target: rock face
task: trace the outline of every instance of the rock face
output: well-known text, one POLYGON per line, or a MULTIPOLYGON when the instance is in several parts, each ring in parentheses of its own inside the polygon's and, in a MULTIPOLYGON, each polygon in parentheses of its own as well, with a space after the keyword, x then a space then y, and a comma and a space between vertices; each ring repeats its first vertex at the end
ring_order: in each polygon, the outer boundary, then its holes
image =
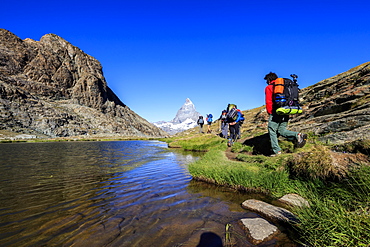
POLYGON ((196 126, 197 125, 197 121, 200 115, 201 114, 197 112, 195 107, 191 100, 187 98, 184 104, 178 111, 175 117, 172 121, 168 122, 162 121, 154 123, 157 126, 168 133, 172 135, 192 128, 196 126))
POLYGON ((320 136, 320 140, 331 143, 342 143, 359 139, 370 139, 370 61, 331 78, 322 81, 312 86, 305 88, 301 91, 302 103, 304 107, 304 114, 294 117, 290 122, 292 127, 307 132, 312 132, 316 135, 320 136))
POLYGON ((108 136, 113 135, 151 137, 162 137, 168 134, 151 124, 131 110, 108 87, 102 72, 102 66, 96 59, 86 54, 78 48, 54 34, 48 34, 42 37, 40 41, 36 41, 29 39, 22 40, 7 30, 0 29, 0 130, 7 130, 13 132, 49 137, 64 137, 80 135, 101 135, 108 136))

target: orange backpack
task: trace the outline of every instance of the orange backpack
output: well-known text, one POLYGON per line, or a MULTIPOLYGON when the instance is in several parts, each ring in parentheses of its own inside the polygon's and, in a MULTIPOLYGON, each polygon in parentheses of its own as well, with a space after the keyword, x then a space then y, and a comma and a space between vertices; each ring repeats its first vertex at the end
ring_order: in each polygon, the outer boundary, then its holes
POLYGON ((285 93, 284 92, 284 78, 278 78, 275 80, 274 87, 274 95, 281 94, 285 93))

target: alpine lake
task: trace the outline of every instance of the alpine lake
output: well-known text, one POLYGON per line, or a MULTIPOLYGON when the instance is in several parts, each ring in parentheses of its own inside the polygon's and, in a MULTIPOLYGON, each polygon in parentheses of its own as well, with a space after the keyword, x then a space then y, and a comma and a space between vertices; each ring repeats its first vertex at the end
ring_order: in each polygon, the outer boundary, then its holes
MULTIPOLYGON (((199 246, 254 246, 247 239, 238 222, 242 218, 258 217, 259 216, 242 208, 241 203, 245 200, 253 198, 263 200, 268 200, 260 195, 240 193, 227 188, 192 180, 187 168, 188 164, 199 158, 203 153, 182 152, 168 148, 166 143, 158 141, 105 141, 101 142, 56 142, 34 143, 4 143, 0 145, 0 246, 38 246, 126 246, 130 247, 199 246)), ((275 238, 258 246, 297 246, 283 233, 275 238)))

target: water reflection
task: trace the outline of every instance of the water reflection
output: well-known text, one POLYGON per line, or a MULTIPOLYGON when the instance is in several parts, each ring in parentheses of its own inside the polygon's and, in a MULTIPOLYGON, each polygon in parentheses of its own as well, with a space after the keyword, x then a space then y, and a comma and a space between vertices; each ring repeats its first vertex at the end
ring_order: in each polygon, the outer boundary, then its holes
MULTIPOLYGON (((197 246, 203 232, 212 231, 222 238, 226 224, 251 215, 240 207, 243 195, 213 188, 207 188, 207 184, 192 182, 186 165, 197 157, 193 155, 170 151, 165 143, 154 141, 118 141, 116 142, 84 142, 0 144, 0 246, 162 246, 197 246)), ((241 240, 244 245, 248 246, 247 240, 241 240)))

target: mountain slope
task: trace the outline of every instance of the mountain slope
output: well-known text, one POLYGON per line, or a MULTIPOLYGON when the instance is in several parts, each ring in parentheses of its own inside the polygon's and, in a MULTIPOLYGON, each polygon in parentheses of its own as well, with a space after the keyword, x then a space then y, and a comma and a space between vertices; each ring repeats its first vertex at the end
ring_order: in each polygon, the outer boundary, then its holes
POLYGON ((291 122, 291 126, 306 132, 310 132, 319 136, 322 141, 333 143, 341 143, 361 139, 370 139, 370 61, 351 69, 348 71, 319 82, 314 85, 303 89, 301 93, 302 103, 304 106, 304 113, 293 118, 291 122))
POLYGON ((51 137, 64 137, 80 135, 102 135, 107 136, 112 135, 154 137, 163 137, 167 134, 135 113, 118 98, 107 85, 102 72, 101 64, 94 58, 86 54, 78 48, 56 35, 48 34, 42 37, 39 42, 30 39, 22 40, 10 32, 4 29, 0 29, 0 129, 12 132, 31 134, 38 136, 51 137))
MULTIPOLYGON (((312 134, 318 137, 319 140, 326 143, 337 144, 359 140, 370 140, 370 62, 368 62, 353 68, 348 71, 322 81, 301 90, 300 95, 302 105, 304 110, 302 114, 296 115, 292 115, 289 124, 288 129, 312 134)), ((244 110, 245 120, 242 126, 243 139, 247 139, 252 138, 258 135, 267 134, 267 129, 268 115, 264 106, 249 110, 244 110)), ((197 133, 197 129, 194 128, 185 132, 184 135, 191 133, 189 132, 197 133)), ((219 125, 214 123, 211 128, 216 131, 219 125)), ((265 94, 261 91, 261 98, 265 94)), ((258 143, 261 139, 255 138, 258 143)))

